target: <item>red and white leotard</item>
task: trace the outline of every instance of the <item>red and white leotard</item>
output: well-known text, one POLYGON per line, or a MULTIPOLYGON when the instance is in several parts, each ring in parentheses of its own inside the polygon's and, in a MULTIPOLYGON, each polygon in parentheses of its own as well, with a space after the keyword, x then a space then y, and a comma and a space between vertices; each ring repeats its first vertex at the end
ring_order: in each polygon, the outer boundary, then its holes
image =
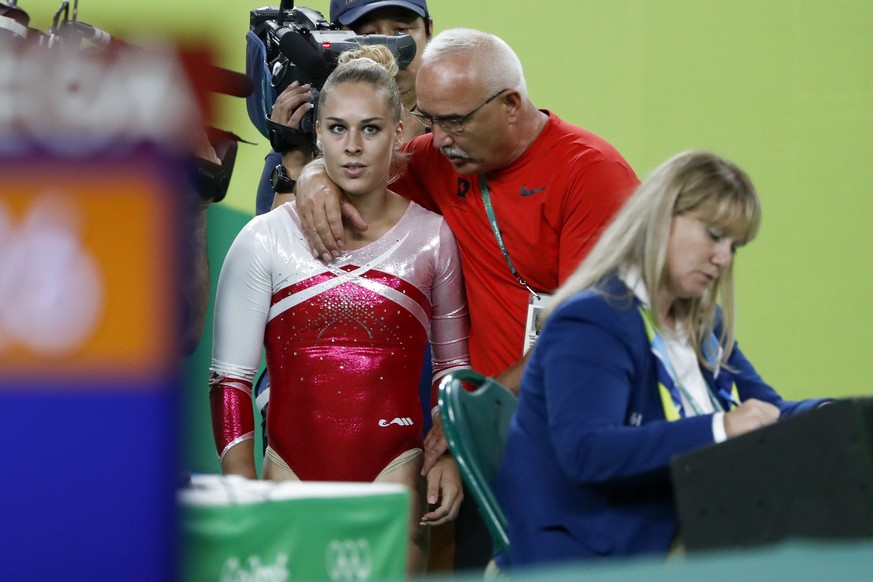
POLYGON ((453 235, 441 217, 411 202, 403 217, 377 241, 347 253, 327 265, 313 258, 305 241, 294 205, 288 203, 269 213, 254 218, 237 237, 227 254, 219 279, 216 299, 211 387, 215 435, 219 454, 254 434, 239 428, 239 419, 251 415, 251 387, 264 345, 271 386, 267 429, 271 447, 302 480, 372 481, 388 463, 406 451, 423 447, 422 417, 418 386, 426 344, 432 344, 434 384, 450 370, 468 367, 468 317, 458 251, 453 235))

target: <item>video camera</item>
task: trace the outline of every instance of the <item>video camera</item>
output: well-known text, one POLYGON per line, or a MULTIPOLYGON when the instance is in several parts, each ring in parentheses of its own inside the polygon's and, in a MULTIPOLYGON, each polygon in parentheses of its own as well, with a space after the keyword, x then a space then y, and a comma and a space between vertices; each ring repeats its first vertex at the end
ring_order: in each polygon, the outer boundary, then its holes
MULTIPOLYGON (((338 58, 343 51, 357 48, 362 45, 382 44, 388 47, 392 52, 400 69, 406 69, 415 57, 416 49, 414 39, 408 35, 389 36, 383 35, 357 35, 352 31, 338 29, 330 25, 320 12, 307 8, 294 8, 292 0, 282 0, 280 7, 263 7, 252 10, 250 16, 250 30, 266 47, 265 63, 269 72, 273 94, 263 98, 271 101, 265 104, 265 111, 271 110, 275 97, 295 81, 312 86, 312 105, 317 106, 319 92, 329 75, 336 67, 338 58)), ((294 147, 310 146, 314 143, 316 111, 315 106, 302 118, 298 131, 265 119, 272 148, 281 152, 294 147)), ((255 126, 261 129, 262 125, 255 121, 255 126)))

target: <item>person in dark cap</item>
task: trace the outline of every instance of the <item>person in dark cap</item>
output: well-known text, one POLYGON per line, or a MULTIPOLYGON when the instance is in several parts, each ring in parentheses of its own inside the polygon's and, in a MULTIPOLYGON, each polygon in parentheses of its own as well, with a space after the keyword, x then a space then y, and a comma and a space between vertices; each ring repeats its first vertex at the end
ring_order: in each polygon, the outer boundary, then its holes
POLYGON ((412 0, 332 0, 330 10, 331 20, 340 24, 349 26, 362 17, 376 10, 387 7, 395 7, 404 8, 414 12, 426 20, 428 19, 428 10, 426 1, 412 0))
MULTIPOLYGON (((409 34, 416 41, 416 54, 409 66, 398 73, 396 79, 406 111, 414 110, 416 103, 415 80, 421 61, 421 54, 432 33, 432 22, 428 12, 427 3, 423 0, 378 0, 374 1, 362 0, 332 0, 330 8, 331 22, 353 29, 358 34, 377 34, 386 35, 409 34)), ((405 123, 405 135, 406 141, 421 134, 424 129, 417 123, 405 123)), ((405 121, 415 121, 408 118, 408 112, 405 121)))
MULTIPOLYGON (((425 128, 410 115, 417 105, 415 81, 424 48, 431 37, 433 26, 425 0, 332 0, 330 7, 330 21, 335 25, 352 30, 357 34, 376 34, 390 36, 408 33, 416 42, 416 53, 412 62, 395 77, 403 104, 403 142, 408 141, 425 132, 425 128)), ((274 205, 274 195, 279 194, 279 200, 275 205, 287 198, 293 190, 294 181, 304 165, 312 159, 312 152, 307 148, 295 148, 282 153, 272 151, 267 155, 257 194, 256 213, 261 214, 270 210, 274 205)), ((276 98, 270 117, 276 123, 296 128, 305 114, 312 109, 310 86, 293 83, 276 98)))

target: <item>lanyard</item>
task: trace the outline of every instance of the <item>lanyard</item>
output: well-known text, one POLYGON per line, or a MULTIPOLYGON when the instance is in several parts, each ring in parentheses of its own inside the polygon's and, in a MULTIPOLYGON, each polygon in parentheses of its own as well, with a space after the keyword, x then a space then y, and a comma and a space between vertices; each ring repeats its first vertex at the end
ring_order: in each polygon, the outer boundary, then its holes
MULTIPOLYGON (((667 421, 671 421, 686 417, 682 397, 689 403, 695 415, 705 414, 699 405, 680 381, 669 358, 665 342, 655 325, 652 313, 646 306, 640 304, 639 309, 642 316, 648 338, 651 344, 651 349, 656 358, 659 392, 667 421)), ((704 350, 708 361, 717 353, 718 343, 713 333, 708 340, 708 349, 704 350)), ((716 412, 724 411, 723 407, 719 401, 713 394, 709 384, 705 382, 708 396, 716 412)))
POLYGON ((501 234, 493 208, 487 183, 484 175, 479 175, 479 184, 482 198, 489 221, 499 247, 511 272, 520 284, 525 288, 535 297, 540 297, 519 274, 512 263, 501 234))

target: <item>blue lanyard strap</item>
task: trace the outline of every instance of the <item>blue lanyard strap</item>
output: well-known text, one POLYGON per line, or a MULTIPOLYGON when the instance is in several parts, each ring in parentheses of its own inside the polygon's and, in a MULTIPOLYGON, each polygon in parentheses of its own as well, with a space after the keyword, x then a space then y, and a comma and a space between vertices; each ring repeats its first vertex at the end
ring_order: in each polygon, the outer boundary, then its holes
MULTIPOLYGON (((662 336, 655 325, 652 313, 646 306, 640 304, 639 311, 643 319, 647 336, 651 345, 651 350, 656 359, 659 392, 667 421, 673 421, 687 416, 682 400, 683 396, 690 405, 695 415, 705 414, 695 400, 680 381, 669 358, 665 342, 662 336)), ((718 412, 724 411, 724 409, 707 384, 707 394, 714 408, 718 412)), ((714 335, 711 335, 708 342, 707 357, 713 352, 712 342, 718 345, 714 335)))
POLYGON ((505 246, 497 221, 493 208, 487 183, 484 175, 479 175, 479 184, 482 198, 489 221, 499 247, 511 272, 518 282, 534 296, 538 298, 540 297, 519 274, 515 268, 510 258, 508 251, 505 246))

